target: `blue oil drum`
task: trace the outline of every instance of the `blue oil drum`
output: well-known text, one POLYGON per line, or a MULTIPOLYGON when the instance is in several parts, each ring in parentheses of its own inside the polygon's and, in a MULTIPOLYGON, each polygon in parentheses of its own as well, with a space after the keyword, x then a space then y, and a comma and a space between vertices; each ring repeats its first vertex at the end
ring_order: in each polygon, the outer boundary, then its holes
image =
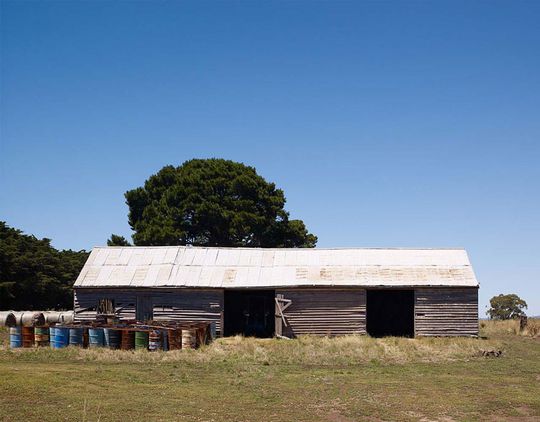
POLYGON ((53 331, 51 328, 51 338, 50 340, 52 348, 57 349, 67 347, 69 344, 69 328, 61 327, 55 327, 53 331))
POLYGON ((23 346, 22 335, 22 327, 18 326, 14 327, 10 327, 10 347, 13 348, 20 348, 23 346))
POLYGON ((101 328, 91 328, 88 330, 89 338, 89 347, 93 348, 96 347, 103 347, 104 345, 104 330, 101 328))
POLYGON ((56 328, 54 327, 50 327, 49 330, 49 337, 50 347, 53 348, 53 340, 55 336, 56 328))
POLYGON ((84 341, 84 336, 83 338, 84 333, 84 329, 82 328, 70 328, 69 331, 69 343, 70 345, 83 347, 84 341))
POLYGON ((118 330, 105 328, 104 330, 103 328, 104 334, 104 340, 105 346, 110 348, 111 349, 118 349, 120 348, 121 340, 121 330, 118 330))

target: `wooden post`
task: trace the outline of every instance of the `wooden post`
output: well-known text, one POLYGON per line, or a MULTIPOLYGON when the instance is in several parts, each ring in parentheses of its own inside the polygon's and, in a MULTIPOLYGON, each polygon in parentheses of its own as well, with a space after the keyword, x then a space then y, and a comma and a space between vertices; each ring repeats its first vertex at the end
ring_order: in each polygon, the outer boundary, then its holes
POLYGON ((282 335, 282 322, 281 311, 279 301, 280 298, 284 298, 282 294, 277 294, 275 300, 275 333, 276 337, 281 337, 282 335))
POLYGON ((527 316, 525 315, 521 315, 520 318, 520 332, 521 332, 526 328, 527 324, 527 316))

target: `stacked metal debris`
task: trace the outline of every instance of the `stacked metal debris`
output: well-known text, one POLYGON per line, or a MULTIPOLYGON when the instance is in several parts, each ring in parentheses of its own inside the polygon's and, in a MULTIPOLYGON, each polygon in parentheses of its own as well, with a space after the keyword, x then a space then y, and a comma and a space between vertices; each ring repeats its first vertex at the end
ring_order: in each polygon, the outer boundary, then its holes
POLYGON ((72 323, 74 319, 74 311, 4 311, 0 313, 0 326, 14 327, 19 326, 23 326, 30 327, 41 326, 58 323, 72 323))
POLYGON ((56 323, 48 324, 43 322, 46 318, 29 318, 18 318, 27 322, 26 324, 16 325, 11 324, 10 331, 10 348, 49 346, 56 349, 71 346, 87 348, 103 347, 108 349, 163 351, 183 349, 192 349, 211 342, 215 337, 215 328, 212 322, 174 323, 155 322, 141 323, 136 321, 111 323, 98 321, 91 323, 56 323))

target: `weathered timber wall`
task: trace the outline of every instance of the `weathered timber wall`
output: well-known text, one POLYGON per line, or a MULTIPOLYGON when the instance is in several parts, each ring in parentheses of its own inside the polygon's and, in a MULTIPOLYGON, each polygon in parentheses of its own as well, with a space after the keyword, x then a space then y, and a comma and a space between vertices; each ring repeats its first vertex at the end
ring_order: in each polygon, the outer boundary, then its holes
POLYGON ((134 320, 136 317, 136 308, 137 294, 135 290, 96 289, 74 289, 74 301, 75 321, 93 321, 96 317, 96 310, 99 300, 104 299, 113 299, 115 302, 115 313, 119 316, 121 320, 134 320))
POLYGON ((198 290, 190 289, 75 289, 74 300, 75 319, 79 321, 92 320, 96 317, 95 307, 100 299, 115 299, 115 312, 119 315, 121 320, 135 319, 137 298, 142 297, 150 298, 153 305, 153 318, 157 321, 180 321, 184 322, 199 321, 215 321, 217 331, 221 333, 221 315, 223 308, 223 291, 219 289, 202 289, 198 290))
POLYGON ((320 335, 326 335, 365 334, 366 326, 366 295, 364 289, 348 289, 344 290, 334 289, 278 289, 275 294, 282 294, 284 298, 292 300, 291 304, 284 312, 285 317, 288 327, 282 326, 282 335, 289 337, 305 334, 320 335))
POLYGON ((223 290, 182 290, 165 293, 160 291, 152 292, 154 306, 153 311, 155 320, 187 322, 196 321, 215 321, 217 331, 221 334, 221 315, 223 308, 223 290))
MULTIPOLYGON (((100 299, 114 299, 116 312, 122 320, 132 320, 136 318, 137 297, 151 297, 154 319, 159 320, 194 321, 215 321, 218 333, 222 332, 221 327, 223 306, 223 289, 75 289, 74 301, 75 319, 79 321, 92 320, 96 317, 96 307, 100 299)), ((275 293, 293 301, 284 313, 288 327, 282 326, 282 334, 289 337, 305 334, 324 335, 365 334, 366 330, 366 294, 364 289, 278 289, 275 293)), ((415 288, 415 336, 478 336, 478 288, 415 288)))
POLYGON ((478 336, 478 288, 417 288, 415 291, 415 336, 478 336))

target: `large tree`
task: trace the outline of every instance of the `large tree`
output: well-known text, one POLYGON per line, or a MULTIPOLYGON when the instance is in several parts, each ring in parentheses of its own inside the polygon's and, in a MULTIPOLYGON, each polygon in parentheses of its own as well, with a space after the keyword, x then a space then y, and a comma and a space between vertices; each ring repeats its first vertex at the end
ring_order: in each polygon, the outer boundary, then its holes
POLYGON ((525 315, 524 309, 527 309, 527 303, 516 294, 500 294, 490 299, 490 308, 487 312, 491 319, 507 320, 508 319, 518 318, 525 315))
POLYGON ((136 245, 180 245, 274 247, 314 247, 317 241, 317 237, 309 233, 301 220, 290 220, 288 212, 283 209, 286 201, 283 191, 257 174, 255 169, 240 163, 222 159, 194 159, 183 163, 180 167, 166 166, 148 179, 143 186, 125 193, 126 202, 129 207, 129 224, 134 231, 133 240, 136 245))
POLYGON ((65 309, 71 309, 73 304, 72 286, 88 256, 87 251, 57 250, 50 245, 50 238, 38 239, 33 236, 24 234, 19 230, 10 227, 4 222, 0 221, 0 309, 28 310, 65 309))

